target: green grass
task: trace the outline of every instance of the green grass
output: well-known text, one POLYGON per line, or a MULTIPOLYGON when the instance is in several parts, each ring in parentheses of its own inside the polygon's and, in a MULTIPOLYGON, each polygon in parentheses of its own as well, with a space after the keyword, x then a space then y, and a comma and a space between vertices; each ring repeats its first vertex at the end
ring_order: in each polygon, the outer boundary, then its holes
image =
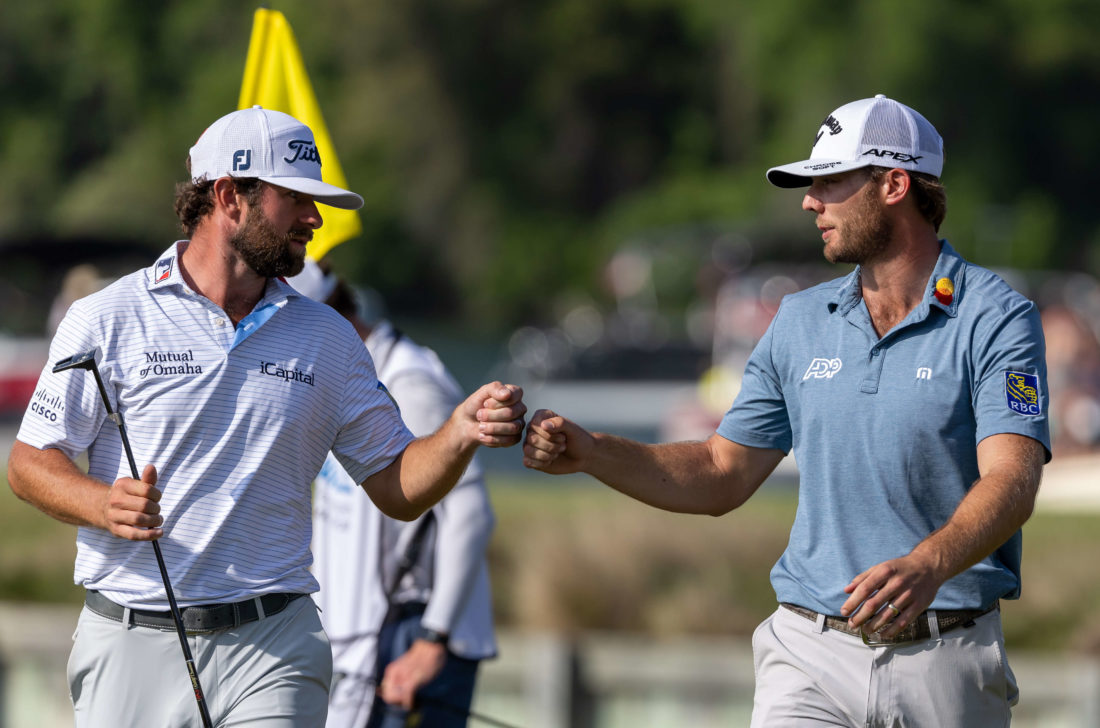
MULTIPOLYGON (((786 544, 795 506, 793 495, 781 489, 761 491, 742 508, 721 518, 669 514, 644 506, 585 477, 556 478, 534 474, 518 479, 495 479, 489 484, 498 522, 489 554, 496 614, 501 627, 563 631, 614 630, 642 632, 656 636, 721 634, 747 636, 776 605, 767 575, 786 544)), ((1082 653, 1100 651, 1100 581, 1094 577, 1100 558, 1100 514, 1062 514, 1038 512, 1024 528, 1023 598, 1003 603, 1006 638, 1011 648, 1082 653)), ((17 499, 4 484, 0 497, 0 600, 79 604, 84 593, 72 584, 76 528, 53 520, 17 499)))
MULTIPOLYGON (((768 573, 786 544, 796 504, 791 491, 761 491, 743 507, 720 518, 668 514, 637 503, 587 478, 554 479, 548 476, 531 476, 521 484, 493 483, 491 490, 499 521, 491 552, 496 610, 503 623, 524 628, 638 630, 657 635, 718 633, 747 636, 776 607, 768 573)), ((1084 512, 1071 515, 1038 511, 1024 527, 1023 594, 1020 600, 1002 602, 1006 641, 1014 649, 1100 653, 1100 581, 1094 577, 1100 558, 1100 514, 1084 512)))

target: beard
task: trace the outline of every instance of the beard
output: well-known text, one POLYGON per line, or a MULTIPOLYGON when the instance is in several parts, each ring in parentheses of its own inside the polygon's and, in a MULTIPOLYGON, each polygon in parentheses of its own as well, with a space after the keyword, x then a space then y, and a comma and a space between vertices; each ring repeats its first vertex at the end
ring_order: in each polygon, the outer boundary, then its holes
POLYGON ((291 238, 303 236, 308 239, 312 237, 312 230, 308 228, 293 228, 286 234, 278 233, 270 221, 257 206, 250 206, 244 224, 229 240, 231 245, 254 272, 265 278, 286 277, 295 275, 301 272, 304 266, 305 251, 297 253, 291 238))
POLYGON ((877 200, 874 184, 864 187, 861 198, 845 222, 837 227, 838 238, 836 246, 826 246, 824 254, 829 263, 851 263, 861 265, 866 264, 885 251, 893 234, 894 225, 885 213, 885 209, 877 200))

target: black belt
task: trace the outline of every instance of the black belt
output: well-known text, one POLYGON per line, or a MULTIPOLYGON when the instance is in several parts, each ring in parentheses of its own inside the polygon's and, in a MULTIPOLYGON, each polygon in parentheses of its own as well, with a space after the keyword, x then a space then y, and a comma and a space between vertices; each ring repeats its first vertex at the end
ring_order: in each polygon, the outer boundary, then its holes
MULTIPOLYGON (((884 638, 878 633, 867 634, 860 628, 851 628, 846 617, 825 615, 825 627, 859 637, 869 646, 892 645, 927 640, 932 636, 928 621, 928 611, 919 614, 915 621, 905 627, 894 637, 884 638)), ((940 635, 957 628, 972 626, 975 619, 999 608, 999 601, 995 601, 989 608, 974 610, 935 610, 940 635)), ((803 617, 816 622, 820 614, 807 608, 788 603, 781 603, 781 606, 803 617)))
MULTIPOLYGON (((186 633, 207 633, 232 628, 261 619, 255 598, 234 603, 200 605, 181 608, 180 614, 186 633)), ((166 611, 129 609, 128 624, 168 631, 176 629, 171 613, 166 611)), ((124 607, 108 599, 97 591, 87 590, 85 604, 89 610, 103 617, 121 622, 127 611, 124 607)), ((293 601, 307 595, 300 593, 277 593, 264 595, 258 598, 265 616, 272 616, 282 611, 293 601)))

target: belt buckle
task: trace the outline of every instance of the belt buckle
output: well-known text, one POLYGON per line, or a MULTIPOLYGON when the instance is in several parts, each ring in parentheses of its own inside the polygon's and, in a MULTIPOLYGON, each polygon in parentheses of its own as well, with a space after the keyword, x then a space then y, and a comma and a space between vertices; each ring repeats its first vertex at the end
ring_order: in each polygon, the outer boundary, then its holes
POLYGON ((859 633, 864 644, 869 647, 893 646, 902 643, 894 638, 887 640, 874 637, 875 633, 868 634, 861 625, 859 628, 859 633))

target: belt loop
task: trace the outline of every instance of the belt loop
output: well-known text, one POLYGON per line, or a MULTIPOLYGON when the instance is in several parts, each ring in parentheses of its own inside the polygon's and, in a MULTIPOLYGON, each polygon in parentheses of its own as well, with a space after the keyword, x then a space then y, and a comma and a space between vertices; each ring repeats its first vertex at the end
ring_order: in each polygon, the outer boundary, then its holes
POLYGON ((816 614, 815 625, 815 629, 818 634, 822 634, 825 628, 826 619, 826 615, 822 613, 816 614))
POLYGON ((235 629, 240 627, 241 623, 240 607, 238 601, 231 604, 232 609, 233 621, 233 628, 235 629))
POLYGON ((937 613, 933 608, 926 611, 925 616, 928 626, 931 640, 937 642, 941 642, 940 629, 937 613))
POLYGON ((257 620, 263 620, 266 616, 261 597, 257 596, 252 600, 254 601, 257 613, 257 620))
POLYGON ((121 621, 122 626, 124 630, 128 630, 130 627, 131 609, 128 607, 124 607, 123 610, 121 621))

